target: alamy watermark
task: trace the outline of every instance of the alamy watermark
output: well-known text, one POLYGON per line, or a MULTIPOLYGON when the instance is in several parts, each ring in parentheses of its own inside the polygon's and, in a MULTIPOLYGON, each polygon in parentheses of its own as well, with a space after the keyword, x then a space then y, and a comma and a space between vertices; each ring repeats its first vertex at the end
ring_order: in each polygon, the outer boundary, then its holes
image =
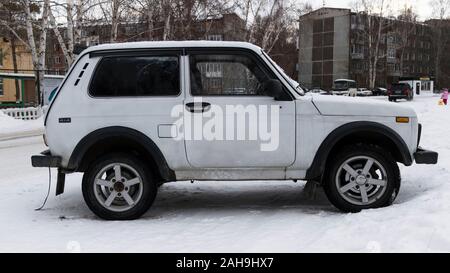
POLYGON ((270 152, 275 151, 279 148, 280 140, 280 105, 227 105, 223 106, 212 104, 203 104, 202 100, 196 99, 191 109, 184 105, 177 105, 171 110, 171 115, 176 121, 171 133, 173 138, 180 141, 260 141, 260 150, 264 152, 270 152))

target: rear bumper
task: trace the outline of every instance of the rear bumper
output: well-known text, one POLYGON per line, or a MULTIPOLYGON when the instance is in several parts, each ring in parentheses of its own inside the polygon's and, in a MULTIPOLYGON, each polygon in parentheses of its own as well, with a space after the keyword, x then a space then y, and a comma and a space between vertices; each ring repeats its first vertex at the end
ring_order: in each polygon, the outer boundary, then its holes
POLYGON ((417 152, 414 154, 415 160, 417 164, 437 164, 438 162, 438 154, 437 152, 425 150, 421 148, 418 148, 417 152))
POLYGON ((408 98, 408 95, 389 95, 389 98, 400 98, 400 99, 404 98, 408 98))
POLYGON ((36 155, 31 157, 32 166, 34 167, 41 168, 57 168, 61 167, 62 158, 58 156, 52 156, 50 152, 51 151, 45 151, 40 154, 42 155, 36 155))
POLYGON ((56 191, 56 196, 60 195, 64 193, 65 183, 65 174, 64 170, 61 169, 61 166, 62 158, 58 156, 52 156, 50 151, 49 150, 41 153, 41 155, 36 155, 31 157, 32 166, 34 167, 41 168, 58 168, 57 184, 56 191))

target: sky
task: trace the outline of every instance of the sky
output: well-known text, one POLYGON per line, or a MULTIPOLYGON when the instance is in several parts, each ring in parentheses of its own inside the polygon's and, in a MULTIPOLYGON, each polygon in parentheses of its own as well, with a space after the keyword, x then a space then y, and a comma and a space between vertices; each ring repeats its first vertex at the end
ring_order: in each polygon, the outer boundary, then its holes
MULTIPOLYGON (((426 20, 432 16, 432 9, 430 5, 430 0, 392 0, 392 8, 395 12, 399 10, 406 4, 413 7, 414 11, 419 15, 421 20, 426 20)), ((325 6, 330 7, 347 8, 351 8, 353 0, 325 0, 325 6)), ((323 0, 315 0, 312 8, 321 8, 323 0)))

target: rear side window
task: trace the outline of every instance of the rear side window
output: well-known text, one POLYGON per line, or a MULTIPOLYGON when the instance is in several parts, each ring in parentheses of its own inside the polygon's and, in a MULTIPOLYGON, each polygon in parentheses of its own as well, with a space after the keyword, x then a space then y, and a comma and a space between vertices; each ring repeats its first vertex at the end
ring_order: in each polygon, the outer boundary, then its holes
POLYGON ((140 57, 104 57, 100 62, 92 79, 89 91, 92 96, 97 97, 125 97, 148 96, 176 96, 180 94, 180 79, 179 56, 148 56, 140 57))
POLYGON ((409 84, 399 83, 401 84, 392 84, 392 89, 399 89, 410 88, 409 84))

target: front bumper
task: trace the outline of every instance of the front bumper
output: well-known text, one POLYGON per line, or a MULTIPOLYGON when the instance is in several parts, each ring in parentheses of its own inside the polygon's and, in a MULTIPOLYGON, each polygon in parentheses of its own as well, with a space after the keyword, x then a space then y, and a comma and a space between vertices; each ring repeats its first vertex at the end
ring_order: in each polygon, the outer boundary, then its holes
POLYGON ((31 157, 32 165, 33 167, 42 168, 57 168, 61 167, 62 158, 58 156, 52 156, 50 152, 51 151, 45 151, 40 154, 42 155, 36 155, 31 157))
POLYGON ((437 164, 438 160, 438 154, 437 152, 425 150, 421 148, 418 148, 418 149, 414 155, 415 158, 415 162, 418 164, 437 164))

